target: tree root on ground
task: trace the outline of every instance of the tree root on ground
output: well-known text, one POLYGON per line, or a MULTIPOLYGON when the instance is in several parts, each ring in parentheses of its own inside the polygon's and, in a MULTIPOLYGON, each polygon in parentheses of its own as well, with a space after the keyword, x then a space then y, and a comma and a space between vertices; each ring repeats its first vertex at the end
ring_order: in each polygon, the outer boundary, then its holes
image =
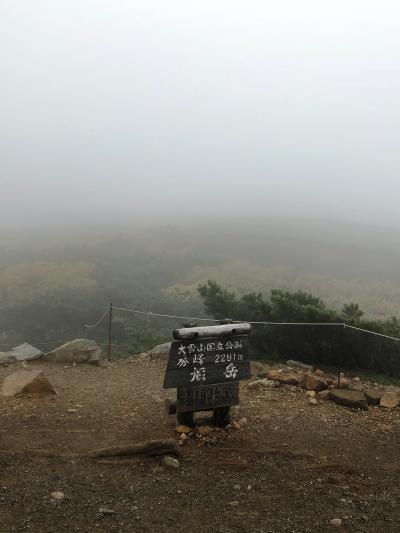
POLYGON ((150 440, 137 443, 120 446, 115 446, 107 448, 96 449, 88 452, 87 457, 93 458, 112 457, 136 455, 141 456, 150 456, 165 455, 169 454, 176 455, 180 454, 175 440, 168 439, 166 440, 150 440))

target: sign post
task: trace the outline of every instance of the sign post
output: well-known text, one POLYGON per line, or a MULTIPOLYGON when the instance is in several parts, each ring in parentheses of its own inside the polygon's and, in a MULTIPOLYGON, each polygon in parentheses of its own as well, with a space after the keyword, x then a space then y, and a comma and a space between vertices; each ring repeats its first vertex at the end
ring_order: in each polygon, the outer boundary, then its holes
POLYGON ((216 326, 181 328, 174 331, 174 341, 171 346, 164 384, 164 388, 177 388, 177 414, 178 422, 191 426, 193 422, 193 415, 194 411, 214 410, 214 425, 225 426, 229 421, 230 407, 239 403, 239 381, 251 377, 248 344, 248 338, 251 328, 250 324, 241 323, 216 326))

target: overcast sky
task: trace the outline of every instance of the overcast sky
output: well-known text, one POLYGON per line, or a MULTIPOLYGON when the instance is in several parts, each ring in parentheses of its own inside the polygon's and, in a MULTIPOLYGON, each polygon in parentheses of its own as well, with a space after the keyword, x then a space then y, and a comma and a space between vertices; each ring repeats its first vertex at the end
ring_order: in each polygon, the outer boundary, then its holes
POLYGON ((171 219, 181 215, 182 221, 220 216, 260 215, 319 216, 400 224, 400 4, 394 0, 277 1, 193 0, 0 0, 0 224, 60 224, 82 222, 171 219))

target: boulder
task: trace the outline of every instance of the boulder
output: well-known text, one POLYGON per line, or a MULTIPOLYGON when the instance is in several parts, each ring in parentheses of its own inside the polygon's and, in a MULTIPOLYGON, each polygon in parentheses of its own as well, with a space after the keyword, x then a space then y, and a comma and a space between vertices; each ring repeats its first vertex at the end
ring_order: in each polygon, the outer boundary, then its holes
POLYGON ((20 362, 22 361, 26 361, 39 358, 43 356, 43 352, 28 343, 24 343, 14 348, 7 354, 15 358, 15 360, 20 362))
POLYGON ((381 389, 368 389, 365 391, 365 395, 367 399, 369 405, 379 405, 382 397, 383 397, 385 391, 381 389))
POLYGON ((400 398, 399 394, 395 391, 392 391, 388 390, 386 391, 385 391, 381 399, 380 400, 380 406, 385 408, 392 409, 397 407, 400 403, 400 398))
POLYGON ((76 339, 61 346, 50 352, 45 355, 46 360, 50 362, 63 363, 86 363, 97 364, 100 360, 102 351, 95 341, 87 339, 76 339))
POLYGON ((314 374, 308 373, 307 373, 303 375, 303 377, 302 384, 303 388, 310 391, 314 391, 318 392, 327 389, 328 387, 326 380, 319 376, 314 374))
POLYGON ((4 380, 1 391, 3 396, 9 397, 29 394, 33 394, 43 396, 56 394, 56 391, 50 382, 41 370, 36 370, 32 371, 19 371, 7 376, 4 380))
POLYGON ((157 360, 168 361, 169 357, 170 350, 171 344, 170 342, 166 343, 165 343, 157 345, 150 351, 150 356, 152 360, 157 360))
POLYGON ((349 407, 362 409, 367 410, 368 408, 368 403, 364 392, 354 390, 342 389, 330 389, 329 399, 333 401, 338 404, 344 405, 349 407))
POLYGON ((289 366, 293 368, 297 368, 311 372, 313 371, 313 366, 311 365, 306 364, 299 361, 293 360, 289 360, 285 363, 289 366))

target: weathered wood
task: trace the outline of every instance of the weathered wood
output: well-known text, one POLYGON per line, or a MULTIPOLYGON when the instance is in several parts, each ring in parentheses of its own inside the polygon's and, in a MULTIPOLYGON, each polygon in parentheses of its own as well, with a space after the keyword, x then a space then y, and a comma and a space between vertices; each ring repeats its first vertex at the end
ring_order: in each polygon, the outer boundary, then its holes
POLYGON ((188 328, 182 328, 174 330, 173 335, 176 340, 191 339, 209 337, 213 337, 229 335, 245 335, 250 333, 251 329, 251 325, 247 323, 234 323, 230 324, 213 326, 207 326, 188 328))
POLYGON ((164 388, 173 388, 183 386, 195 386, 227 383, 231 383, 250 378, 251 374, 248 350, 248 335, 233 336, 229 337, 184 339, 172 342, 164 383, 164 388))
POLYGON ((239 382, 229 383, 217 384, 193 387, 178 387, 177 392, 177 401, 176 408, 178 413, 183 412, 208 410, 221 407, 227 407, 239 404, 239 382))
POLYGON ((176 441, 171 439, 166 440, 150 440, 137 443, 98 449, 88 452, 87 456, 91 458, 111 457, 132 455, 151 456, 170 454, 179 455, 176 441))

